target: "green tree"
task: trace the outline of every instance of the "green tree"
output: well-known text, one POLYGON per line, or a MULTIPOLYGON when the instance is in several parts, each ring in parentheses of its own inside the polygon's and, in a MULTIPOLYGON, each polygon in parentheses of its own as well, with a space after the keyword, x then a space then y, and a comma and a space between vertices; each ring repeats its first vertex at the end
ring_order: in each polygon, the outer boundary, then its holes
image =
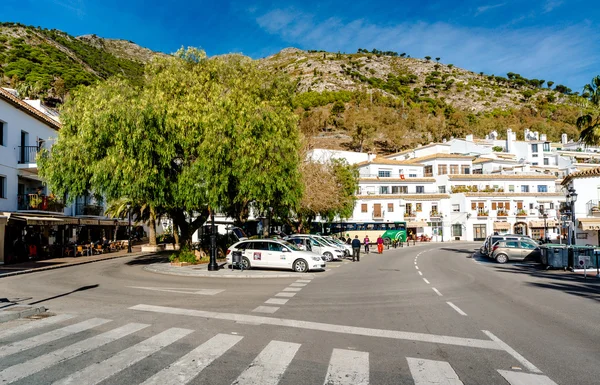
POLYGON ((431 58, 431 56, 425 56, 425 58, 428 62, 431 58))
POLYGON ((586 144, 596 146, 600 144, 600 76, 597 76, 592 79, 592 82, 584 86, 583 90, 591 104, 591 108, 589 112, 581 116, 577 120, 577 126, 581 131, 580 136, 580 140, 586 144))
POLYGON ((440 57, 436 57, 435 59, 438 63, 439 62, 441 58, 440 57))
POLYGON ((555 84, 554 81, 549 81, 546 83, 548 88, 553 88, 551 87, 555 84))

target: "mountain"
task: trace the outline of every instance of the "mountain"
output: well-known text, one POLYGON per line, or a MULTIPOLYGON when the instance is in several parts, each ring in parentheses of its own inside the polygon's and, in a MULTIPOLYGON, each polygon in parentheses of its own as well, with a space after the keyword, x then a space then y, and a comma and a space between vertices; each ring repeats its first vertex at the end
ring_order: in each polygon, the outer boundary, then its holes
MULTIPOLYGON (((529 79, 510 72, 504 76, 477 73, 446 63, 440 58, 413 58, 403 53, 363 49, 351 54, 287 48, 274 55, 258 60, 258 65, 274 73, 286 73, 297 85, 294 102, 301 130, 310 146, 364 151, 391 152, 417 145, 470 134, 481 138, 493 130, 502 133, 509 127, 519 135, 526 129, 546 134, 550 140, 558 140, 563 132, 572 137, 579 135, 574 122, 586 107, 585 100, 566 87, 548 80, 529 79)), ((145 64, 158 55, 163 55, 125 40, 106 39, 93 35, 74 37, 64 32, 14 23, 0 23, 0 86, 18 89, 22 97, 41 98, 49 105, 59 105, 73 88, 118 75, 128 78, 134 85, 141 82, 145 64)))

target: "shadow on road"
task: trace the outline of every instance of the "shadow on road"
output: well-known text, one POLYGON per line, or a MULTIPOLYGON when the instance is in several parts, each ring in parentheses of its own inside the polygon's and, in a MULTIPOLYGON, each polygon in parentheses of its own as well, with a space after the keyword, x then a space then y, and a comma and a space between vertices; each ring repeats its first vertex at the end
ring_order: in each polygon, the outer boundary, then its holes
POLYGON ((147 265, 157 263, 164 263, 169 262, 170 253, 166 252, 163 253, 137 257, 126 263, 126 265, 134 266, 137 265, 147 265))
POLYGON ((33 305, 36 304, 50 300, 66 296, 80 291, 84 291, 92 289, 99 287, 99 284, 94 284, 96 285, 92 285, 84 286, 66 293, 61 294, 51 297, 46 298, 44 299, 29 303, 29 305, 33 305))
POLYGON ((453 252, 459 254, 466 254, 469 256, 470 256, 476 253, 478 249, 474 248, 456 248, 446 247, 439 250, 441 250, 453 252))

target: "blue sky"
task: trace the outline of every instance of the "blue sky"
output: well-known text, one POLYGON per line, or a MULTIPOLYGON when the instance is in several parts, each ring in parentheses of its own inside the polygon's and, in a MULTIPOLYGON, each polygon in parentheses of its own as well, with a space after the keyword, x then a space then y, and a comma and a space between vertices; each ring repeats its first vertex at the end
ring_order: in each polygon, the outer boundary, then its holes
POLYGON ((209 55, 237 52, 258 58, 270 55, 286 47, 348 52, 363 48, 405 52, 413 57, 441 57, 442 62, 478 72, 501 75, 511 72, 519 73, 524 77, 548 80, 564 84, 578 91, 595 76, 600 74, 600 29, 596 23, 600 18, 600 0, 464 0, 442 1, 424 0, 416 1, 336 0, 279 2, 275 1, 226 1, 90 0, 1 0, 0 5, 0 20, 59 29, 76 36, 94 33, 102 37, 127 39, 154 50, 172 53, 182 46, 193 46, 205 49, 209 55))

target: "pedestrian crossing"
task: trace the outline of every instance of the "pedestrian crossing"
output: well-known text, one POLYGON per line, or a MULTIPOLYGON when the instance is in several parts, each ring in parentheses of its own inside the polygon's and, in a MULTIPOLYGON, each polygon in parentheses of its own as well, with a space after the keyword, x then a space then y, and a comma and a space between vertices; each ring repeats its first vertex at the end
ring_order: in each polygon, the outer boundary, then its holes
MULTIPOLYGON (((98 318, 79 320, 73 315, 62 315, 22 325, 2 331, 0 335, 0 355, 11 360, 0 360, 0 384, 31 383, 29 377, 54 369, 53 373, 59 373, 62 378, 39 382, 57 385, 84 384, 88 385, 97 384, 110 379, 114 382, 122 372, 177 343, 192 340, 195 330, 174 327, 154 333, 149 324, 137 323, 119 324, 113 320, 98 318), (111 354, 105 359, 96 359, 93 353, 102 348, 111 354), (78 340, 77 342, 52 350, 57 341, 63 340, 67 343, 78 340), (151 331, 142 339, 135 333, 151 331), (77 361, 79 365, 70 366, 71 360, 77 361)), ((182 343, 177 345, 178 357, 166 362, 155 360, 151 371, 144 370, 138 382, 144 385, 171 385, 191 383, 212 365, 219 365, 234 360, 236 350, 248 336, 218 333, 188 351, 181 351, 180 346, 190 346, 182 343)), ((240 362, 238 370, 226 383, 239 385, 277 385, 285 378, 301 349, 308 347, 296 342, 272 340, 259 342, 251 361, 240 362)), ((378 352, 361 351, 353 348, 343 349, 331 347, 328 362, 317 363, 322 370, 322 385, 366 385, 372 382, 370 365, 376 362, 378 352)), ((462 385, 461 379, 449 362, 402 356, 399 351, 397 364, 408 367, 403 376, 409 375, 414 385, 462 385)), ((541 374, 502 370, 497 370, 495 383, 503 381, 513 385, 527 384, 556 385, 550 378, 541 374)), ((404 377, 396 383, 410 383, 404 377)))

